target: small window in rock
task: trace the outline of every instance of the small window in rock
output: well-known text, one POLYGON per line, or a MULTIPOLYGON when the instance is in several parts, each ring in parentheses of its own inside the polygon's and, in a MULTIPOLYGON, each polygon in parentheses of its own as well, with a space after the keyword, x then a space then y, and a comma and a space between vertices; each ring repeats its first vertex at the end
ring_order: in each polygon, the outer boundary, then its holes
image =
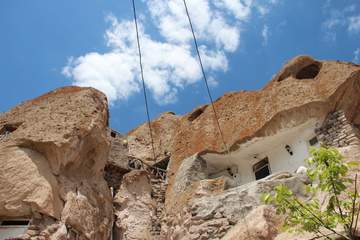
POLYGON ((111 132, 111 137, 115 138, 116 137, 116 133, 115 132, 111 132))
POLYGON ((316 64, 312 64, 303 68, 297 73, 296 78, 299 79, 311 79, 316 77, 320 71, 320 66, 316 64))
POLYGON ((27 226, 29 224, 29 220, 4 220, 3 222, 2 220, 0 225, 3 226, 27 226))
POLYGON ((310 146, 314 146, 319 142, 316 136, 311 139, 309 141, 310 146))
POLYGON ((4 138, 10 134, 11 133, 17 130, 17 128, 22 124, 16 124, 14 125, 8 124, 4 126, 0 129, 0 139, 4 138))
POLYGON ((192 122, 197 118, 203 113, 203 110, 201 109, 199 109, 195 111, 188 117, 188 119, 191 123, 192 122))
POLYGON ((269 175, 270 175, 270 168, 269 164, 268 157, 265 158, 253 165, 253 171, 255 175, 256 180, 262 179, 263 178, 269 175))

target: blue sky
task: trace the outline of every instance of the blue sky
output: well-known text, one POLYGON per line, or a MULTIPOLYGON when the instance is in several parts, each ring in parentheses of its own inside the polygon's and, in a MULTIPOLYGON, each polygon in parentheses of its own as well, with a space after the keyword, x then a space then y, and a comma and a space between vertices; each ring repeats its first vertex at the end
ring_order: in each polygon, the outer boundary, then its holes
MULTIPOLYGON (((0 0, 0 77, 1 81, 0 112, 6 111, 18 104, 60 87, 69 85, 92 86, 106 93, 110 104, 110 127, 124 134, 147 120, 140 76, 131 1, 95 0, 61 0, 0 0)), ((194 26, 211 92, 214 99, 229 91, 250 90, 261 89, 281 68, 287 60, 301 54, 309 54, 320 60, 338 60, 360 64, 360 2, 356 0, 212 0, 188 0, 187 3, 194 26)), ((182 0, 136 0, 136 4, 140 30, 140 36, 151 119, 166 111, 172 111, 182 115, 190 111, 195 107, 209 102, 208 97, 197 59, 191 34, 182 0)))

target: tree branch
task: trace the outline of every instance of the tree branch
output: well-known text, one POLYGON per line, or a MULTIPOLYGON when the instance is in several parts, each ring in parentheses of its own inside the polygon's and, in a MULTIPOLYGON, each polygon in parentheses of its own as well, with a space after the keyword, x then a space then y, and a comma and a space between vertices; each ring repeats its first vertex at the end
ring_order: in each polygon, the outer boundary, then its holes
POLYGON ((357 188, 357 174, 355 174, 354 189, 355 187, 354 192, 354 198, 352 204, 352 213, 350 227, 350 231, 352 231, 352 234, 355 235, 356 229, 353 228, 355 213, 356 204, 357 188))
MULTIPOLYGON (((347 239, 349 238, 339 233, 325 224, 320 218, 315 215, 312 211, 307 208, 300 202, 296 199, 294 199, 298 204, 312 215, 322 226, 331 231, 335 234, 345 238, 346 239, 347 239)), ((302 210, 297 210, 300 211, 302 210)))

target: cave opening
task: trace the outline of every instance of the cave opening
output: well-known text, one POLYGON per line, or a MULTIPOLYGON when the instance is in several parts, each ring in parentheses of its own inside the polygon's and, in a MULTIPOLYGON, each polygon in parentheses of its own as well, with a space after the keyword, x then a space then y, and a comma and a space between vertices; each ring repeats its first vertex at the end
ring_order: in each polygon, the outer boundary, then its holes
POLYGON ((296 78, 299 79, 312 79, 316 77, 320 71, 320 66, 316 64, 311 64, 309 65, 304 67, 296 74, 296 78))
POLYGON ((188 118, 189 121, 192 122, 201 115, 204 111, 201 109, 197 109, 196 111, 191 114, 188 118))

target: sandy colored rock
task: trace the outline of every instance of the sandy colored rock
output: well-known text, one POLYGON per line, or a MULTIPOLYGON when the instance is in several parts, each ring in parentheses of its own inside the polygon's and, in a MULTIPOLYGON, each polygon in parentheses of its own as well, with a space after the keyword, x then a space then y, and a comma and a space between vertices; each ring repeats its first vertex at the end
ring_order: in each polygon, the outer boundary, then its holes
POLYGON ((277 215, 274 208, 266 205, 262 205, 255 209, 249 214, 241 221, 232 228, 221 240, 249 240, 253 239, 262 240, 272 240, 279 233, 281 233, 282 223, 283 225, 284 216, 277 215))
POLYGON ((135 170, 125 175, 124 176, 122 184, 119 190, 114 197, 115 215, 117 216, 116 227, 114 234, 114 239, 151 239, 152 219, 155 215, 155 204, 151 198, 152 186, 150 182, 150 178, 148 172, 143 170, 135 170))
POLYGON ((179 194, 186 191, 186 190, 190 188, 199 181, 207 178, 206 174, 204 172, 206 168, 206 162, 200 157, 197 154, 193 156, 184 160, 177 174, 177 179, 175 180, 174 193, 179 194))
MULTIPOLYGON (((320 131, 316 126, 326 119, 331 123, 319 127, 328 129, 320 134, 343 147, 348 142, 354 145, 340 149, 345 161, 357 161, 360 154, 359 146, 360 106, 360 65, 335 61, 320 61, 303 54, 288 61, 275 77, 262 90, 232 92, 226 93, 211 104, 198 106, 182 117, 171 112, 163 113, 150 123, 153 135, 151 139, 147 122, 132 130, 125 136, 108 128, 108 109, 105 95, 92 88, 64 87, 19 105, 0 115, 0 188, 0 219, 31 219, 27 237, 31 236, 35 239, 108 239, 114 226, 113 239, 155 239, 151 234, 158 233, 161 224, 160 239, 284 239, 308 239, 314 235, 303 236, 279 232, 283 217, 274 215, 274 210, 269 206, 262 206, 261 195, 272 191, 275 186, 284 182, 301 198, 308 200, 314 196, 325 203, 328 196, 324 193, 313 196, 305 194, 301 186, 310 181, 306 176, 299 174, 295 175, 287 169, 274 170, 276 173, 255 182, 254 166, 265 145, 249 145, 265 138, 276 145, 280 142, 282 154, 270 156, 281 164, 288 162, 295 167, 293 152, 286 148, 291 142, 282 143, 282 138, 297 136, 291 140, 307 145, 308 138, 296 138, 303 130, 320 131), (167 173, 168 186, 164 208, 156 198, 149 173, 144 170, 130 170, 128 163, 129 156, 133 159, 139 158, 148 164, 153 164, 166 157, 170 157, 167 173), (216 110, 222 134, 221 136, 214 116, 213 105, 216 110), (350 128, 349 132, 338 129, 335 124, 343 124, 343 128, 350 128), (325 136, 327 131, 339 131, 339 133, 325 136), (109 185, 115 192, 115 198, 111 196, 109 185), (244 151, 250 156, 233 154, 244 151), (244 181, 248 170, 250 178, 244 181), (307 124, 309 128, 296 128, 307 124), (284 130, 295 129, 292 134, 284 130), (343 122, 332 118, 342 118, 343 122), (107 175, 103 174, 106 165, 107 175)), ((303 150, 291 145, 295 155, 303 150)), ((356 167, 350 175, 352 176, 360 170, 356 167)))
MULTIPOLYGON (((151 127, 154 140, 155 159, 160 160, 165 157, 164 148, 168 148, 170 152, 173 151, 174 137, 177 133, 179 121, 182 117, 171 112, 165 112, 158 116, 155 120, 151 122, 151 127)), ((145 123, 130 131, 126 136, 129 144, 130 154, 136 157, 149 162, 150 163, 154 163, 154 157, 149 128, 148 122, 145 123)))
POLYGON ((110 144, 106 135, 109 117, 106 98, 104 94, 92 88, 68 87, 63 87, 39 97, 16 106, 0 115, 0 132, 3 136, 0 140, 0 186, 0 215, 2 219, 11 218, 39 218, 39 214, 50 217, 61 225, 66 226, 65 232, 72 230, 79 232, 79 239, 106 239, 110 234, 113 219, 111 194, 103 177, 103 171, 108 157, 110 144))
MULTIPOLYGON (((356 125, 360 126, 360 100, 359 96, 360 88, 360 66, 355 64, 336 61, 325 61, 315 60, 310 56, 302 55, 289 60, 274 78, 262 90, 232 92, 226 93, 214 101, 214 105, 223 136, 221 136, 214 116, 213 107, 209 104, 196 107, 190 112, 182 116, 171 115, 171 122, 174 129, 164 129, 153 135, 155 146, 160 146, 162 142, 170 143, 171 151, 171 156, 168 168, 168 176, 169 186, 167 191, 165 207, 168 219, 173 219, 181 212, 188 208, 189 199, 193 200, 202 196, 198 194, 200 184, 195 184, 189 189, 179 194, 177 181, 183 161, 196 154, 200 156, 210 153, 225 154, 239 150, 241 145, 252 140, 272 136, 286 129, 290 129, 305 123, 310 119, 318 119, 321 123, 328 114, 336 111, 343 110, 347 119, 356 125), (225 140, 226 146, 221 139, 225 140)), ((133 155, 143 159, 154 159, 150 146, 151 141, 148 134, 144 134, 148 128, 146 123, 131 131, 127 134, 133 155), (145 145, 133 143, 134 139, 137 143, 146 143, 145 145), (146 146, 147 151, 143 151, 146 146)), ((150 124, 160 129, 164 121, 157 118, 150 124)), ((169 221, 169 227, 167 231, 173 231, 177 228, 173 221, 169 221)), ((160 158, 160 148, 156 147, 156 158, 160 158)), ((208 191, 209 196, 214 194, 208 191)), ((167 115, 162 118, 167 119, 167 115)))

